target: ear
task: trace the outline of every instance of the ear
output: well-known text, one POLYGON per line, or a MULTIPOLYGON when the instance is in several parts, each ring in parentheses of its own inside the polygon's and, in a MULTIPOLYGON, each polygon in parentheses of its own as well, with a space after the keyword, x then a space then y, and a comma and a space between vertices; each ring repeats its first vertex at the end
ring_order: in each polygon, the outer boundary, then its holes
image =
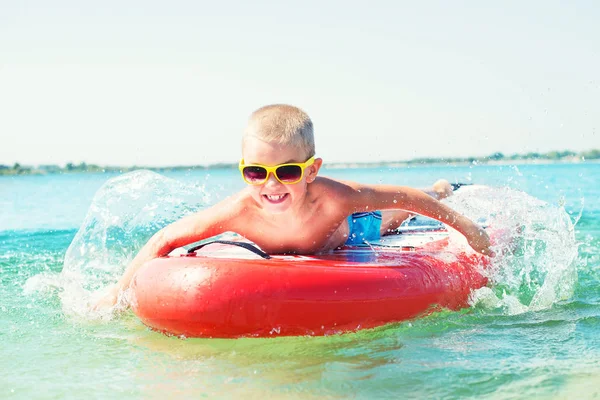
POLYGON ((321 158, 316 158, 313 164, 305 170, 306 177, 306 181, 307 183, 311 183, 316 179, 318 172, 320 169, 322 165, 323 161, 321 158))

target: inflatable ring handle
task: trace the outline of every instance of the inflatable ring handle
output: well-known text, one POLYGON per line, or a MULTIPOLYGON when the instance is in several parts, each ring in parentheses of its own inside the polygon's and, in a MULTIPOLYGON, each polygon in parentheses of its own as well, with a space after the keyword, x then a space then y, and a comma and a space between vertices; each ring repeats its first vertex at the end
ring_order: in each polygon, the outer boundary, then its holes
POLYGON ((206 242, 193 247, 188 250, 187 254, 189 255, 202 248, 208 245, 217 243, 222 244, 232 245, 244 248, 250 251, 255 254, 256 254, 265 259, 270 259, 271 257, 266 253, 249 243, 245 242, 241 242, 222 240, 214 240, 212 241, 206 242))
POLYGON ((458 182, 456 183, 450 183, 451 187, 452 185, 452 190, 455 191, 459 189, 459 188, 463 186, 468 186, 473 184, 471 183, 462 183, 458 182))

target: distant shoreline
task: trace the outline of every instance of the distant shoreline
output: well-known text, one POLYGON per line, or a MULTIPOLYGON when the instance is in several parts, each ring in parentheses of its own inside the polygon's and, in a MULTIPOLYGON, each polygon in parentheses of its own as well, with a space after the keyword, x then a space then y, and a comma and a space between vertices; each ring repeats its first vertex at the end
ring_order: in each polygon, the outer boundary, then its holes
MULTIPOLYGON (((480 165, 495 165, 564 164, 593 163, 600 162, 600 150, 594 149, 577 153, 570 151, 554 151, 546 153, 530 153, 507 156, 501 153, 495 153, 489 156, 483 157, 441 158, 421 158, 405 161, 350 162, 338 162, 328 163, 323 166, 327 169, 382 168, 393 168, 417 166, 457 166, 480 165)), ((0 165, 0 176, 31 175, 42 175, 76 173, 122 173, 142 169, 158 172, 165 172, 226 169, 237 169, 237 163, 220 163, 205 165, 179 166, 167 166, 163 167, 149 166, 100 166, 83 162, 79 164, 67 163, 64 167, 56 165, 47 165, 29 166, 16 163, 12 166, 0 165)))

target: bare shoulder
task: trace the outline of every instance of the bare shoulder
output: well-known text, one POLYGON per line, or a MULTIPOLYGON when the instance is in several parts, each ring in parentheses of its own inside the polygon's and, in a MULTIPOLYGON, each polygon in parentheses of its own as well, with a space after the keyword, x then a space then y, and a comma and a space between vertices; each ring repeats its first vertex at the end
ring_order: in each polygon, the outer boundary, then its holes
POLYGON ((335 195, 351 195, 351 194, 359 191, 367 186, 366 185, 351 181, 346 181, 325 177, 318 177, 313 183, 315 189, 323 193, 335 195))
POLYGON ((241 191, 220 201, 213 205, 203 209, 180 220, 173 224, 173 227, 180 231, 194 231, 200 229, 208 230, 211 234, 217 234, 232 229, 238 224, 237 221, 250 207, 251 198, 245 191, 241 191))
POLYGON ((353 181, 343 181, 324 177, 314 181, 318 184, 318 196, 326 197, 331 204, 348 214, 363 211, 396 208, 400 201, 402 201, 404 192, 401 187, 389 185, 374 185, 361 183, 353 181), (389 205, 394 203, 394 208, 389 205))
POLYGON ((310 191, 316 196, 325 199, 329 203, 336 207, 340 207, 345 210, 352 206, 363 185, 350 181, 343 181, 325 177, 318 177, 311 185, 310 191))
POLYGON ((208 209, 212 213, 219 218, 233 221, 237 219, 241 216, 247 214, 256 207, 255 202, 247 189, 239 192, 220 201, 208 209))

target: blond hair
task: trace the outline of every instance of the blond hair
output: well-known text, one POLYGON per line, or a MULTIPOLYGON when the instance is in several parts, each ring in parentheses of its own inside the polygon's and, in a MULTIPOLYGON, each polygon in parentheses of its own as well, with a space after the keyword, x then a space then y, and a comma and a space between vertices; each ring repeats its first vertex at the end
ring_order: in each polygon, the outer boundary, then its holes
POLYGON ((275 104, 262 107, 252 113, 248 121, 244 134, 242 143, 243 145, 247 137, 255 137, 268 142, 296 146, 304 151, 307 157, 311 157, 315 155, 315 148, 313 128, 313 124, 310 118, 305 112, 298 108, 290 105, 280 104, 275 104))

